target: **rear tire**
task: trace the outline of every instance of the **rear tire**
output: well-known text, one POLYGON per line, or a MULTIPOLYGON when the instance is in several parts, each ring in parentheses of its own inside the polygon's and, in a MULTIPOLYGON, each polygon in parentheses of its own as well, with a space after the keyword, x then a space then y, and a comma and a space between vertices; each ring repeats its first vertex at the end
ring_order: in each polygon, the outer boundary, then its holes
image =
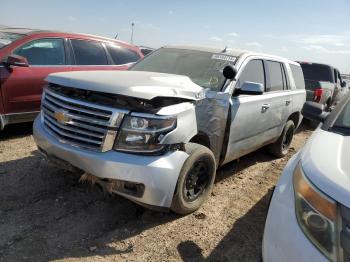
POLYGON ((268 146, 268 151, 275 156, 279 158, 284 157, 288 152, 294 135, 295 127, 294 123, 292 120, 288 120, 283 130, 281 135, 278 140, 274 143, 268 146))
POLYGON ((214 183, 216 171, 216 163, 215 158, 211 150, 204 146, 194 143, 187 143, 185 146, 185 150, 189 155, 188 159, 185 162, 181 170, 173 198, 171 208, 172 211, 178 214, 185 215, 194 212, 200 207, 210 194, 214 183))

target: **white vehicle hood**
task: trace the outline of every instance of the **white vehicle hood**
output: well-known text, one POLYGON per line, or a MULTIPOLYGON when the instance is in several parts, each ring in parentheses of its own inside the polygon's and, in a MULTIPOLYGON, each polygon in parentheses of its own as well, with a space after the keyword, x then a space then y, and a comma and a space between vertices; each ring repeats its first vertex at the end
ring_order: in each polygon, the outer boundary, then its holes
POLYGON ((302 166, 305 174, 310 180, 314 184, 322 191, 337 201, 350 208, 350 137, 341 135, 331 132, 325 131, 321 129, 317 129, 310 138, 308 142, 300 154, 302 166))
POLYGON ((79 71, 58 73, 50 74, 46 79, 47 82, 65 86, 89 90, 135 97, 150 100, 156 97, 175 97, 193 100, 197 100, 201 98, 204 89, 191 81, 189 77, 185 76, 152 72, 134 71, 104 71, 79 71))

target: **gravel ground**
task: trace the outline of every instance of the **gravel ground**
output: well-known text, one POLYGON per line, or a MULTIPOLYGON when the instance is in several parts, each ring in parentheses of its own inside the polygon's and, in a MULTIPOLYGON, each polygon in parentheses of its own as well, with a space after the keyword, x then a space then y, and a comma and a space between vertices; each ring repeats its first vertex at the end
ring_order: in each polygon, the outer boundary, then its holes
POLYGON ((78 182, 79 175, 59 170, 47 164, 38 153, 31 134, 31 124, 8 126, 0 135, 0 261, 163 261, 260 261, 262 236, 267 209, 273 188, 283 168, 288 160, 305 142, 312 132, 306 125, 302 125, 294 139, 290 154, 283 159, 276 159, 267 154, 264 149, 258 151, 226 165, 218 170, 216 183, 212 195, 199 211, 184 217, 169 213, 160 213, 148 210, 117 196, 106 195, 97 188, 78 182))

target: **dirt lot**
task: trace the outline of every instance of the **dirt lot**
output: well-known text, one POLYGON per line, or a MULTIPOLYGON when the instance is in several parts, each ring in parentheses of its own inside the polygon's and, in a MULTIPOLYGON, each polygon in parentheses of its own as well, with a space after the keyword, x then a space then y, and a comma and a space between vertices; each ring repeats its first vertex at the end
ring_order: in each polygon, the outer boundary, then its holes
POLYGON ((283 159, 275 159, 266 153, 264 149, 242 158, 219 169, 217 173, 217 180, 211 197, 199 211, 182 218, 171 213, 159 213, 147 210, 120 197, 105 195, 98 188, 78 182, 78 175, 56 169, 46 163, 38 153, 31 135, 31 124, 10 126, 0 134, 0 261, 46 261, 50 260, 73 261, 174 261, 182 260, 187 261, 260 261, 261 245, 265 217, 272 189, 288 159, 303 145, 312 131, 303 125, 295 137, 290 155, 283 159))

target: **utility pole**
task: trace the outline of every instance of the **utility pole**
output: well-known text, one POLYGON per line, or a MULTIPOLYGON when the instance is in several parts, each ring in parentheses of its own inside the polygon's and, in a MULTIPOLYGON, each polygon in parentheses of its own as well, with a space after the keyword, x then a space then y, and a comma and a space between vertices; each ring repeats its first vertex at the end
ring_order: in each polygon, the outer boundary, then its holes
POLYGON ((133 40, 134 30, 134 22, 132 22, 131 25, 131 44, 133 44, 133 40))

